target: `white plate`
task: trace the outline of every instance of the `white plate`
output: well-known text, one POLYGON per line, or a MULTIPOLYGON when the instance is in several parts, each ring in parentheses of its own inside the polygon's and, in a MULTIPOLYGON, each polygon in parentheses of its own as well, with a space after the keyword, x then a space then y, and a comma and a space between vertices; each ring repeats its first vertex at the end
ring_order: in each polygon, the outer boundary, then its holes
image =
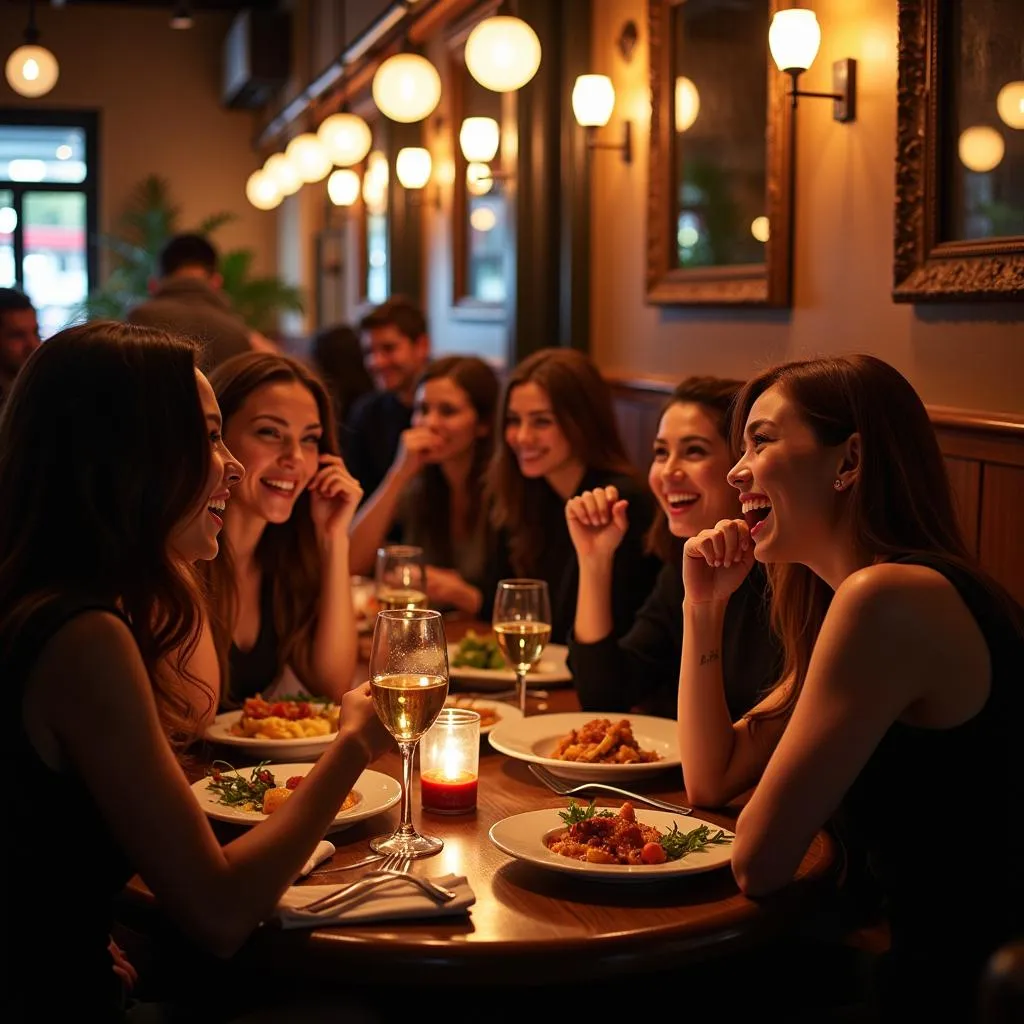
POLYGON ((231 726, 239 720, 242 714, 240 709, 219 714, 207 729, 205 735, 206 740, 226 746, 235 747, 245 750, 247 754, 257 758, 270 759, 276 761, 295 758, 319 757, 323 752, 337 737, 336 731, 320 736, 283 739, 268 739, 233 735, 230 731, 231 726))
MULTIPOLYGON (((591 864, 551 852, 544 843, 547 835, 565 828, 557 809, 545 809, 517 814, 498 821, 489 829, 489 838, 501 850, 512 857, 560 872, 594 878, 603 881, 658 881, 687 874, 700 873, 726 866, 730 863, 732 844, 707 845, 703 850, 691 853, 678 860, 652 865, 591 864)), ((721 827, 694 817, 675 815, 666 812, 636 808, 639 822, 657 827, 663 833, 670 831, 674 822, 683 833, 706 823, 715 832, 721 827)))
POLYGON ((509 703, 470 696, 455 694, 451 694, 446 701, 445 707, 458 707, 479 712, 485 709, 495 711, 499 716, 497 720, 488 725, 481 723, 480 736, 489 735, 496 726, 504 722, 521 721, 523 716, 520 710, 509 703))
MULTIPOLYGON (((389 809, 397 804, 401 797, 401 787, 397 780, 376 771, 365 770, 356 781, 354 789, 361 798, 354 806, 338 814, 327 831, 332 832, 338 831, 389 809)), ((260 812, 244 811, 219 803, 216 794, 208 789, 210 778, 204 777, 193 784, 192 788, 201 807, 208 816, 215 819, 242 825, 253 825, 265 820, 269 817, 260 812)), ((308 774, 314 766, 313 762, 312 763, 276 764, 269 766, 278 784, 284 785, 290 777, 308 774)), ((248 778, 251 768, 238 768, 239 773, 248 778)))
MULTIPOLYGON (((541 688, 572 682, 572 675, 567 666, 568 647, 560 644, 548 644, 539 663, 531 669, 527 676, 527 686, 533 688, 541 688)), ((470 681, 481 690, 490 689, 505 689, 515 684, 515 671, 509 668, 497 669, 481 669, 469 667, 456 667, 453 662, 459 645, 450 643, 448 647, 449 661, 449 678, 453 681, 470 681)))
POLYGON ((603 712, 568 712, 532 716, 521 720, 498 724, 488 737, 491 746, 508 756, 545 766, 554 773, 565 778, 590 781, 625 781, 680 766, 675 720, 644 715, 603 712), (611 764, 565 761, 548 756, 564 736, 593 719, 609 718, 613 723, 625 718, 631 723, 634 736, 641 749, 653 750, 661 755, 661 759, 653 762, 629 764, 611 764))

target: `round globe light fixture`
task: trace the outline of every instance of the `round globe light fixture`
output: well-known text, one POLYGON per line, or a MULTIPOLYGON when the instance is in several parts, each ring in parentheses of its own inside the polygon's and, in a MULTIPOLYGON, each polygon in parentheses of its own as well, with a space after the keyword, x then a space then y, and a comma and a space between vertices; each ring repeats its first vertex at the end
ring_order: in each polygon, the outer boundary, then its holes
POLYGON ((698 91, 692 80, 685 76, 678 76, 675 81, 675 129, 679 134, 687 131, 693 124, 697 118, 700 108, 700 100, 698 91))
POLYGON ((983 173, 993 170, 1002 160, 1005 153, 1005 143, 998 131, 988 126, 972 126, 962 131, 958 143, 958 155, 965 167, 974 172, 983 173))
POLYGON ((280 204, 282 195, 273 179, 263 169, 258 169, 251 174, 247 180, 245 190, 248 201, 256 208, 262 210, 271 210, 280 204))
POLYGON ((615 103, 615 93, 613 85, 609 77, 604 75, 588 74, 577 77, 572 93, 572 108, 578 124, 587 127, 602 127, 608 123, 615 103))
POLYGON ((484 87, 496 92, 506 92, 519 89, 534 77, 541 61, 541 46, 537 34, 524 20, 510 16, 495 16, 480 22, 471 32, 465 44, 464 57, 467 69, 475 80, 484 87))
POLYGON ((777 11, 773 17, 769 31, 769 48, 779 71, 799 72, 806 71, 814 61, 821 43, 821 30, 814 11, 796 8, 777 11))
POLYGON ((490 169, 486 163, 472 162, 466 166, 466 187, 469 194, 475 196, 481 196, 490 192, 494 184, 494 180, 490 169))
POLYGON ((770 222, 767 216, 762 215, 757 217, 751 222, 750 229, 752 235, 758 242, 765 243, 769 240, 770 234, 770 222))
POLYGON ((15 92, 27 98, 35 98, 45 95, 53 88, 59 78, 59 65, 53 53, 44 47, 33 44, 19 46, 9 55, 5 67, 5 73, 8 83, 15 92))
POLYGON ((303 182, 310 183, 319 181, 326 177, 332 166, 331 159, 322 143, 314 133, 304 133, 290 140, 284 153, 303 182))
POLYGON ((470 162, 488 163, 496 156, 499 143, 499 126, 495 119, 487 117, 469 117, 463 120, 459 135, 460 146, 465 159, 470 162))
POLYGON ((333 171, 328 179, 327 189, 330 200, 335 206, 348 207, 354 204, 360 193, 361 183, 357 173, 349 168, 333 171))
POLYGON ((998 115, 1006 125, 1015 129, 1024 129, 1024 81, 1013 81, 1004 85, 998 93, 996 102, 998 115))
POLYGON ((488 206, 483 206, 473 210, 469 219, 471 227, 478 232, 484 233, 493 229, 496 225, 497 221, 497 217, 493 209, 488 206))
POLYGON ((400 53, 389 58, 380 65, 373 78, 371 89, 374 102, 384 115, 392 120, 403 123, 412 123, 422 120, 431 114, 439 102, 441 93, 441 80, 436 68, 424 57, 409 53, 400 53))
POLYGON ((407 147, 399 150, 396 159, 396 174, 401 185, 407 189, 414 190, 424 188, 430 178, 432 166, 431 155, 427 149, 420 147, 407 147))
POLYGON ((283 153, 276 153, 269 157, 263 165, 263 170, 275 183, 282 196, 292 195, 300 189, 304 182, 293 165, 283 153))
POLYGON ((317 131, 317 135, 333 163, 341 167, 349 167, 362 161, 372 146, 372 133, 364 119, 355 114, 343 112, 331 115, 322 122, 317 131))

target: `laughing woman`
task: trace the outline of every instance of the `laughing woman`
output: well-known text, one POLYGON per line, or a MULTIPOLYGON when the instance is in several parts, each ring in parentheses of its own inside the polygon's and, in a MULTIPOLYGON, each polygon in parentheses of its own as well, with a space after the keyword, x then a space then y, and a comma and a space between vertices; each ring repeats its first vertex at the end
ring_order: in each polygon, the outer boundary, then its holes
POLYGON ((212 630, 220 673, 220 706, 228 709, 274 685, 287 667, 310 692, 337 700, 350 686, 357 658, 357 635, 349 572, 349 528, 362 491, 338 456, 332 407, 324 386, 310 370, 294 359, 270 353, 247 353, 223 362, 210 377, 224 418, 224 439, 247 471, 226 512, 220 555, 206 566, 213 613, 212 630))
MULTIPOLYGON (((615 556, 636 513, 613 485, 585 492, 566 503, 566 518, 579 563, 578 594, 570 654, 577 694, 584 710, 639 711, 675 718, 682 639, 682 546, 685 539, 739 513, 738 497, 726 478, 732 462, 727 423, 730 406, 742 386, 741 381, 693 376, 676 387, 663 411, 654 443, 648 483, 659 507, 647 541, 664 563, 656 583, 627 634, 617 641, 612 631, 612 573, 615 556)), ((754 570, 728 601, 722 654, 726 701, 733 718, 748 712, 779 675, 779 648, 769 626, 767 612, 767 582, 763 569, 754 570)))
POLYGON ((737 403, 736 448, 744 453, 729 474, 743 504, 744 519, 725 519, 687 541, 684 551, 684 634, 678 708, 680 748, 688 795, 697 804, 721 805, 757 783, 738 821, 732 861, 738 884, 751 896, 766 895, 789 882, 815 833, 836 813, 854 848, 864 849, 888 902, 893 945, 879 977, 878 997, 885 1020, 972 1020, 982 965, 996 946, 1024 933, 1024 790, 1018 735, 1024 714, 1024 610, 978 567, 962 537, 941 452, 924 406, 907 381, 892 367, 871 355, 784 364, 747 383, 737 403), (721 656, 726 605, 755 562, 767 563, 772 583, 772 614, 786 650, 782 682, 749 715, 733 723, 723 694, 721 656))
MULTIPOLYGON (((576 349, 540 349, 520 363, 508 377, 502 413, 503 437, 491 468, 494 522, 501 532, 499 550, 506 562, 498 566, 498 575, 546 579, 553 613, 552 640, 564 644, 575 617, 578 585, 577 561, 566 520, 565 505, 570 498, 598 488, 613 487, 635 512, 612 559, 610 630, 616 637, 625 633, 653 585, 660 565, 657 559, 645 551, 643 535, 654 514, 651 497, 628 459, 616 424, 610 389, 593 363, 576 349)), ((492 587, 484 598, 493 599, 492 587)))

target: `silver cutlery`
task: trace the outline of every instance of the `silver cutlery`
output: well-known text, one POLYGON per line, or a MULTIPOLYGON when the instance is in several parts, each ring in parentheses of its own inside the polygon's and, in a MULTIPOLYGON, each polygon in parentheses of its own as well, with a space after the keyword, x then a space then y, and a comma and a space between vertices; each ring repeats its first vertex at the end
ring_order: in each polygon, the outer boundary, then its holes
POLYGON ((326 868, 319 868, 307 873, 307 877, 316 877, 351 870, 384 860, 384 855, 375 853, 355 862, 341 866, 330 867, 326 868))
POLYGON ((601 783, 586 782, 579 784, 558 777, 542 766, 531 763, 527 767, 543 784, 557 794, 564 796, 578 795, 586 793, 602 793, 614 795, 658 809, 682 815, 692 815, 692 808, 687 807, 601 783))
POLYGON ((399 879, 410 882, 439 903, 447 902, 455 898, 457 894, 429 880, 411 874, 412 857, 394 853, 388 855, 383 859, 381 868, 369 872, 361 878, 342 889, 305 905, 300 909, 318 914, 336 911, 345 905, 366 895, 382 884, 399 879))

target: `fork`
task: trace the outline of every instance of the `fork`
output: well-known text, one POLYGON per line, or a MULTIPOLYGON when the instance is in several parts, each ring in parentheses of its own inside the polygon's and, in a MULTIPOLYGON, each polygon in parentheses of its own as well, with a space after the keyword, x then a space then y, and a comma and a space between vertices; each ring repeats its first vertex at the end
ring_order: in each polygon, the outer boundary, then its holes
POLYGON ((342 889, 306 904, 301 909, 315 913, 322 913, 336 910, 352 899, 365 894, 382 884, 397 879, 404 879, 419 887, 422 891, 439 902, 447 902, 457 897, 455 893, 427 879, 410 874, 412 857, 392 852, 386 856, 378 869, 368 872, 359 879, 342 889))
POLYGON ((575 785, 555 775, 542 766, 531 763, 527 767, 543 784, 557 794, 567 796, 588 793, 605 793, 614 795, 672 813, 683 815, 691 815, 693 809, 605 784, 588 782, 575 785))

